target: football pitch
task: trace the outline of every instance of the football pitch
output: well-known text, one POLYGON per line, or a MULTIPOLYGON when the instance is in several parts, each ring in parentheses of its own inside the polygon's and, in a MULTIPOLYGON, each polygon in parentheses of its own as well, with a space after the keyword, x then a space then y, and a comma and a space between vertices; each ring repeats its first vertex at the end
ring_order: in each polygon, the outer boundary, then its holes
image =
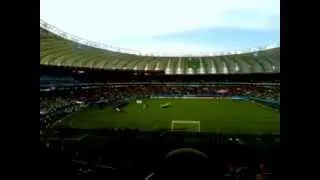
POLYGON ((236 133, 254 134, 261 133, 267 133, 278 134, 280 131, 280 112, 270 108, 258 104, 228 99, 151 99, 142 101, 148 106, 143 109, 143 105, 139 105, 134 102, 122 108, 120 112, 116 112, 112 107, 98 108, 91 107, 70 115, 62 120, 62 125, 67 127, 84 129, 105 128, 135 128, 147 131, 152 131, 160 129, 169 129, 173 130, 211 132, 236 133), (161 108, 160 106, 167 103, 171 103, 171 107, 161 108))

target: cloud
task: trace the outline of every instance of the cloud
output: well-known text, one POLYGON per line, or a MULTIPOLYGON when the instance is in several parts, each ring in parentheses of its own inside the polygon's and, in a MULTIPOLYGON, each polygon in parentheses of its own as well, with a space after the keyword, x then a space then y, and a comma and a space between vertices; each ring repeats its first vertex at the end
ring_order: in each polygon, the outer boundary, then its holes
POLYGON ((211 48, 213 47, 208 48, 208 47, 195 44, 175 43, 170 42, 168 43, 154 42, 156 43, 150 43, 142 45, 138 45, 137 47, 145 52, 149 52, 151 53, 155 52, 163 54, 176 54, 185 55, 185 52, 187 52, 191 54, 206 53, 211 52, 211 48))
POLYGON ((120 38, 138 36, 150 37, 175 32, 182 32, 198 28, 215 27, 229 27, 243 29, 250 29, 263 30, 274 29, 280 26, 276 23, 270 22, 270 17, 279 17, 280 11, 280 0, 191 0, 187 1, 181 0, 83 0, 42 0, 40 7, 40 15, 45 21, 73 34, 92 40, 101 42, 101 39, 108 41, 120 38))
POLYGON ((224 46, 218 45, 220 46, 211 45, 209 46, 204 44, 191 42, 171 41, 164 41, 154 40, 145 38, 143 39, 132 39, 128 41, 113 41, 110 43, 114 45, 114 47, 119 47, 131 49, 130 47, 134 47, 134 50, 150 54, 154 54, 156 53, 169 56, 172 55, 186 55, 186 51, 189 55, 201 54, 205 53, 206 54, 213 52, 219 52, 229 50, 228 46, 224 46))

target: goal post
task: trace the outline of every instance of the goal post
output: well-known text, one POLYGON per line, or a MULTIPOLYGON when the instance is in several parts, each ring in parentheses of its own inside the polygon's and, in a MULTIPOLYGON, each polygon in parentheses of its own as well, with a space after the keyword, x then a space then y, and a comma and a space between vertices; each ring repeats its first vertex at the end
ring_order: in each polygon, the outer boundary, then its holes
POLYGON ((200 121, 195 121, 179 120, 172 120, 171 123, 171 131, 185 131, 200 132, 200 121))

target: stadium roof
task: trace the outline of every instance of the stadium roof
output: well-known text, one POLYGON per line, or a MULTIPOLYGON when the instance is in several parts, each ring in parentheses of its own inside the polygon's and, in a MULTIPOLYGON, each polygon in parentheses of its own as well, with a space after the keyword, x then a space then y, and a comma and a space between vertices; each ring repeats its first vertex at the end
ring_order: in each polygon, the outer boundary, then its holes
POLYGON ((145 54, 131 50, 126 50, 109 46, 103 45, 80 38, 67 33, 41 20, 40 21, 40 37, 41 41, 40 64, 47 65, 65 66, 94 68, 116 70, 142 70, 165 71, 166 74, 212 74, 245 73, 280 73, 280 45, 276 44, 262 48, 251 49, 247 51, 239 51, 215 53, 209 53, 196 55, 176 56, 161 56, 158 54, 145 54))
POLYGON ((171 53, 167 52, 163 53, 155 52, 146 52, 129 49, 122 48, 118 47, 88 40, 74 35, 64 31, 52 25, 41 19, 40 20, 40 27, 49 31, 55 34, 64 38, 83 45, 86 45, 102 49, 118 52, 136 55, 145 56, 153 56, 170 57, 174 56, 179 57, 200 56, 218 56, 225 55, 240 54, 253 52, 271 49, 275 48, 280 47, 280 43, 274 42, 276 43, 271 44, 261 47, 230 51, 210 52, 205 52, 191 53, 187 52, 180 54, 182 53, 171 53))

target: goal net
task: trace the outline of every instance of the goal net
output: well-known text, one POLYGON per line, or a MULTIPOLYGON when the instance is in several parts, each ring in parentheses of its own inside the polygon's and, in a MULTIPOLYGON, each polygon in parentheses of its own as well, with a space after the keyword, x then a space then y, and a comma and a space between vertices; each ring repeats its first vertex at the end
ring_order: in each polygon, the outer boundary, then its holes
POLYGON ((194 121, 178 120, 172 120, 171 123, 171 131, 183 131, 196 132, 200 132, 200 121, 194 121))

